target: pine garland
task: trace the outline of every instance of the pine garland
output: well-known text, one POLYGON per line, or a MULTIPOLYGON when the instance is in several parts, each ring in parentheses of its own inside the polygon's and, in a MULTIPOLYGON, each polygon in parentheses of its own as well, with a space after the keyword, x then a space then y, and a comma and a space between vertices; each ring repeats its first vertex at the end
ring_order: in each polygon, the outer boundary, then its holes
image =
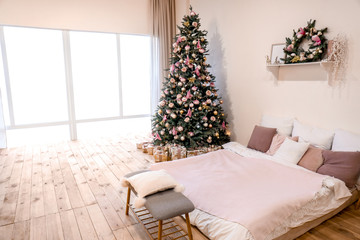
POLYGON ((295 63, 314 62, 322 60, 327 50, 328 42, 324 35, 327 31, 327 27, 318 31, 315 27, 316 20, 310 20, 307 24, 307 26, 303 28, 299 28, 297 32, 293 31, 293 35, 292 39, 286 37, 286 46, 284 49, 286 56, 283 60, 287 64, 295 63), (304 39, 312 41, 310 45, 308 50, 306 51, 300 46, 304 39))

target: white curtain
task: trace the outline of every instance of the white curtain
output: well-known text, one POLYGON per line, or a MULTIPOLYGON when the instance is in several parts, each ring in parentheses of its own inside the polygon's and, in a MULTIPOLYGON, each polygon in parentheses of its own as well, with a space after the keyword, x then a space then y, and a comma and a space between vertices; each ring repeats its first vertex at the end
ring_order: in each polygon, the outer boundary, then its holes
POLYGON ((172 43, 176 33, 175 0, 151 0, 152 34, 152 40, 153 72, 151 94, 151 113, 153 114, 157 106, 160 95, 160 91, 164 78, 169 73, 164 70, 169 68, 170 53, 172 47, 172 43))
POLYGON ((1 148, 5 148, 7 147, 6 134, 6 128, 4 119, 4 115, 3 108, 2 100, 1 89, 0 91, 0 150, 1 148))

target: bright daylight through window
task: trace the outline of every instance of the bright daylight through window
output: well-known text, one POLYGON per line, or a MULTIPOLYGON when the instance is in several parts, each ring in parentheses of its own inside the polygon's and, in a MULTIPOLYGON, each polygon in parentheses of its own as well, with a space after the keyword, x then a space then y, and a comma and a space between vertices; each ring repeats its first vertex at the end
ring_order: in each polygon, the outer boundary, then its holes
POLYGON ((61 132, 61 137, 69 139, 70 127, 75 133, 72 138, 77 135, 77 128, 82 133, 93 131, 96 122, 96 130, 106 132, 106 126, 111 126, 113 132, 118 125, 121 130, 121 124, 129 125, 129 118, 145 119, 145 125, 149 126, 150 106, 151 52, 151 36, 57 30, 5 26, 0 28, 0 39, 3 61, 0 67, 0 82, 3 110, 8 131, 8 138, 23 137, 27 134, 33 137, 39 128, 38 133, 44 132, 47 137, 61 132))

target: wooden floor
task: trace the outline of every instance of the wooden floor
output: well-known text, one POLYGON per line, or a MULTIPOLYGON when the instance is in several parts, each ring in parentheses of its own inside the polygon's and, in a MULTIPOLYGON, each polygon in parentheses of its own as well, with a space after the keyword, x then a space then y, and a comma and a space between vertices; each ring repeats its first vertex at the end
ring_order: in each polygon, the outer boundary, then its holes
MULTIPOLYGON (((125 173, 145 168, 153 162, 153 158, 135 148, 135 142, 140 141, 140 137, 112 138, 80 141, 46 145, 27 146, 0 150, 0 239, 104 239, 133 240, 148 239, 147 235, 132 215, 126 217, 124 211, 127 190, 121 187, 120 180, 125 173)), ((353 204, 338 215, 300 237, 301 240, 332 239, 360 239, 360 210, 355 210, 353 204)), ((207 240, 197 229, 193 228, 194 240, 207 240)), ((184 221, 177 217, 176 222, 185 227, 184 221)))

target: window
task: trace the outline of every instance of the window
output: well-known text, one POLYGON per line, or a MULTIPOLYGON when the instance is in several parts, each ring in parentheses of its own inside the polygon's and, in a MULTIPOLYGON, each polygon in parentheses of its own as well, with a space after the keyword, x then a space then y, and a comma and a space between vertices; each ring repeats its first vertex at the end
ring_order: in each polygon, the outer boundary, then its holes
POLYGON ((7 56, 8 67, 15 124, 19 125, 23 124, 42 123, 61 121, 67 120, 66 92, 62 38, 61 31, 30 28, 10 27, 4 27, 4 32, 7 56))
POLYGON ((151 56, 150 43, 150 37, 131 35, 121 35, 120 40, 121 68, 122 89, 123 99, 123 113, 126 117, 128 115, 149 114, 150 112, 150 93, 151 65, 150 61, 151 56))
POLYGON ((119 99, 119 85, 116 35, 112 34, 85 32, 70 32, 70 42, 74 91, 75 110, 77 119, 84 119, 99 118, 119 116, 120 112, 119 99))
POLYGON ((76 134, 76 124, 83 123, 108 120, 120 120, 125 118, 144 117, 149 121, 150 111, 151 49, 150 36, 57 30, 17 27, 0 27, 1 44, 4 64, 0 65, 2 101, 4 105, 5 116, 8 129, 16 129, 42 127, 62 126, 61 131, 67 126, 76 134), (75 109, 72 115, 70 109, 75 109))

